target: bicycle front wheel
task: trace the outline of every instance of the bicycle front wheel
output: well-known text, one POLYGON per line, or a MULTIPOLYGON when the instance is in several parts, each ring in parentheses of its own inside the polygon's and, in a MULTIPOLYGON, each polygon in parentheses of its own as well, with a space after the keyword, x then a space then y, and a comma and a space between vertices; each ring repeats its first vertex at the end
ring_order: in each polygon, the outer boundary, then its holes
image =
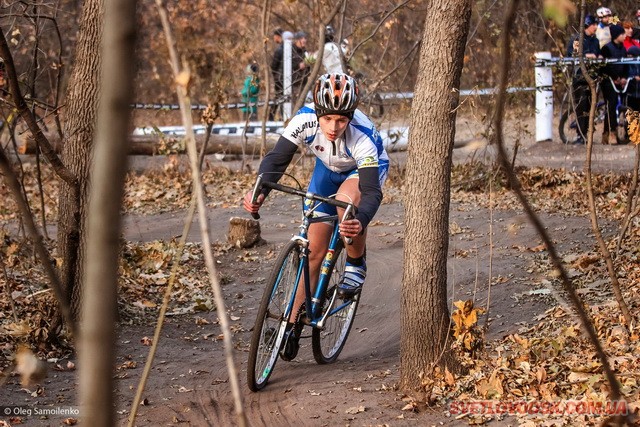
POLYGON ((264 292, 254 325, 250 347, 247 371, 247 378, 249 389, 255 392, 265 387, 274 369, 283 340, 286 324, 285 312, 293 297, 300 260, 300 248, 296 242, 290 241, 278 257, 264 292))
POLYGON ((342 243, 336 249, 330 269, 329 284, 325 293, 321 297, 322 316, 329 312, 322 329, 314 328, 312 334, 312 348, 315 360, 320 364, 332 363, 337 359, 345 344, 354 320, 358 306, 360 295, 356 295, 352 300, 344 301, 336 296, 337 286, 344 276, 344 271, 346 260, 346 250, 342 250, 342 243))

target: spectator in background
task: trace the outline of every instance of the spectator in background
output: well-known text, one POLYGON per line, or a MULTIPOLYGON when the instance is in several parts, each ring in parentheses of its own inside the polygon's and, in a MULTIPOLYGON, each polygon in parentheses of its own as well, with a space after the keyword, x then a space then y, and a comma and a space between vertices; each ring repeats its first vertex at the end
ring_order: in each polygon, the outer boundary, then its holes
POLYGON ((303 88, 306 83, 309 72, 308 61, 308 53, 306 49, 307 36, 305 32, 299 31, 294 34, 294 40, 292 50, 292 104, 296 102, 303 88))
POLYGON ((282 119, 282 99, 284 95, 283 76, 283 63, 284 51, 283 38, 293 38, 292 33, 278 28, 273 32, 273 40, 277 45, 270 65, 271 71, 274 81, 274 101, 277 102, 270 107, 269 120, 275 120, 277 117, 282 119))
POLYGON ((280 28, 277 28, 273 33, 273 42, 277 45, 281 45, 283 40, 282 36, 283 32, 284 31, 280 28))
POLYGON ((596 12, 599 21, 596 31, 595 35, 599 41, 600 49, 605 45, 611 41, 610 27, 612 19, 612 13, 610 9, 605 7, 599 7, 596 12))
POLYGON ((632 38, 640 40, 640 9, 638 9, 635 14, 638 26, 634 27, 633 32, 632 38))
POLYGON ((628 51, 631 46, 635 46, 640 47, 640 41, 633 37, 634 28, 632 22, 628 21, 625 21, 621 24, 625 32, 625 38, 623 42, 624 47, 628 51))
POLYGON ((246 71, 246 76, 243 87, 241 91, 242 98, 242 102, 248 104, 241 109, 243 113, 243 120, 257 120, 257 106, 259 90, 260 90, 259 67, 255 62, 247 66, 246 71))
MULTIPOLYGON (((607 112, 607 118, 605 119, 602 143, 616 145, 617 141, 615 129, 617 128, 616 106, 618 101, 618 94, 615 87, 622 89, 626 83, 627 69, 626 64, 618 63, 610 63, 605 65, 603 72, 602 90, 607 112)), ((610 25, 611 42, 607 43, 601 50, 603 58, 621 59, 626 57, 627 53, 623 43, 626 36, 623 27, 619 25, 610 25)))
MULTIPOLYGON (((627 106, 635 111, 640 111, 640 64, 628 64, 628 78, 632 79, 628 86, 627 93, 627 106)), ((633 57, 640 57, 640 47, 633 45, 627 51, 628 56, 633 57)))
MULTIPOLYGON (((572 91, 578 127, 577 130, 578 135, 574 142, 576 144, 584 144, 588 130, 589 120, 589 113, 591 101, 591 92, 587 82, 581 71, 580 67, 576 64, 572 81, 572 91)), ((599 42, 595 35, 597 23, 596 19, 591 15, 586 15, 584 23, 584 36, 582 48, 580 50, 579 41, 579 33, 574 35, 570 40, 567 47, 567 57, 577 57, 581 55, 588 59, 594 59, 601 56, 600 51, 599 42)), ((593 71, 592 76, 595 77, 595 71, 593 71)))
POLYGON ((325 72, 331 74, 340 73, 344 73, 343 65, 341 57, 342 54, 341 49, 335 41, 335 32, 332 26, 328 25, 325 30, 325 39, 322 62, 325 72))

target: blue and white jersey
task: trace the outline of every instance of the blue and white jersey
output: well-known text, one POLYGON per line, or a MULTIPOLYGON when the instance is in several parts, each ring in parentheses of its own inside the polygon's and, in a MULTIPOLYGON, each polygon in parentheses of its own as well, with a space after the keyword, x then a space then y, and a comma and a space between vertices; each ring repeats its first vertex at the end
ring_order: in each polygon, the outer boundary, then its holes
POLYGON ((359 110, 355 111, 354 116, 348 125, 343 135, 335 141, 328 140, 321 131, 319 123, 313 104, 308 104, 301 108, 291 120, 281 136, 300 147, 305 147, 313 152, 329 170, 336 172, 345 172, 357 169, 382 165, 388 165, 389 160, 379 133, 369 118, 359 110))

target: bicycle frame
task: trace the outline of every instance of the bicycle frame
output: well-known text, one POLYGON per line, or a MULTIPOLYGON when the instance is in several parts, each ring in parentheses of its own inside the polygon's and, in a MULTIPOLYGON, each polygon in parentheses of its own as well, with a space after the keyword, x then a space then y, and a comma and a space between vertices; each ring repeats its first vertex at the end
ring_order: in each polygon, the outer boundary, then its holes
MULTIPOLYGON (((341 237, 339 227, 339 214, 320 216, 315 215, 319 206, 327 204, 344 209, 344 219, 357 210, 353 204, 303 191, 300 185, 294 188, 271 182, 263 182, 260 174, 254 187, 252 200, 254 205, 262 189, 274 189, 301 197, 303 212, 299 230, 285 246, 278 257, 276 268, 272 271, 257 314, 249 350, 247 377, 249 388, 253 391, 258 391, 265 387, 278 358, 290 361, 296 357, 302 332, 305 326, 311 326, 311 347, 315 361, 321 365, 336 361, 346 342, 360 302, 359 294, 349 298, 338 296, 338 284, 345 264, 343 259, 339 259, 343 250, 343 240, 348 245, 351 239, 341 237), (317 285, 312 291, 311 287, 309 227, 318 222, 328 222, 332 227, 326 252, 318 253, 323 256, 319 266, 317 285), (296 313, 302 304, 306 309, 300 314, 296 313)), ((253 218, 259 217, 254 211, 253 218)))
POLYGON ((619 89, 616 85, 611 77, 608 77, 610 81, 613 88, 617 95, 616 116, 620 114, 622 107, 626 107, 626 103, 622 100, 626 94, 629 84, 634 77, 628 77, 625 84, 623 88, 619 89))
MULTIPOLYGON (((293 296, 297 293, 301 278, 303 278, 305 297, 305 307, 311 307, 306 312, 306 317, 304 323, 313 327, 323 329, 325 319, 329 316, 334 314, 349 305, 350 301, 345 302, 330 312, 325 313, 323 317, 319 317, 321 309, 320 304, 320 297, 327 289, 329 278, 329 267, 338 245, 340 238, 337 215, 318 217, 316 218, 312 217, 314 209, 310 209, 305 212, 299 234, 291 238, 300 245, 301 251, 301 262, 298 268, 297 279, 297 283, 294 289, 293 296), (313 223, 333 221, 333 229, 328 248, 322 263, 317 283, 316 288, 312 296, 308 257, 308 248, 309 242, 307 238, 308 227, 313 223)), ((285 313, 287 317, 291 314, 295 298, 292 298, 285 313)), ((335 292, 332 298, 336 298, 335 292)))
MULTIPOLYGON (((330 275, 329 267, 341 239, 338 226, 340 221, 338 215, 314 217, 314 211, 323 203, 328 203, 345 209, 343 219, 347 218, 355 211, 355 207, 351 204, 333 199, 327 198, 311 193, 274 183, 262 182, 263 177, 259 176, 254 187, 253 200, 256 200, 260 190, 263 186, 303 197, 302 203, 311 207, 304 211, 302 221, 297 235, 293 236, 291 240, 297 242, 300 248, 300 261, 296 275, 296 284, 284 314, 285 319, 289 318, 293 309, 295 298, 302 279, 304 288, 306 313, 303 322, 307 325, 320 329, 324 328, 324 323, 327 317, 336 313, 350 305, 353 301, 345 301, 320 318, 321 306, 321 295, 326 291, 330 275), (308 231, 310 224, 329 221, 333 222, 333 227, 329 245, 321 266, 315 290, 312 296, 309 266, 309 248, 308 231)), ((331 304, 335 301, 336 293, 333 294, 331 304)), ((346 243, 350 244, 351 239, 345 238, 346 243)))

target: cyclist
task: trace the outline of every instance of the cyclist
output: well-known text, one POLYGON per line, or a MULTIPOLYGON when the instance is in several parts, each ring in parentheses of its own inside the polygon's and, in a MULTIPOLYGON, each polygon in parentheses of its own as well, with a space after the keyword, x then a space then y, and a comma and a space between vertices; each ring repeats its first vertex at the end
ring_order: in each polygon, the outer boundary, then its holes
POLYGON ((596 36, 599 41, 600 47, 601 48, 605 45, 611 41, 610 26, 612 23, 612 13, 610 9, 606 7, 601 7, 596 10, 596 14, 598 18, 599 22, 596 31, 596 36))
MULTIPOLYGON (((365 280, 367 270, 365 256, 366 228, 376 213, 382 200, 382 186, 387 176, 389 161, 380 136, 374 125, 364 113, 357 109, 359 98, 356 80, 344 73, 324 74, 316 81, 313 93, 313 103, 303 106, 291 120, 273 149, 264 158, 259 169, 265 181, 277 182, 286 169, 299 147, 307 147, 317 158, 308 191, 327 197, 336 194, 338 199, 353 203, 359 208, 355 218, 342 221, 339 227, 341 235, 352 238, 352 244, 347 246, 347 258, 344 278, 339 287, 339 295, 343 298, 351 298, 359 293, 365 280)), ((310 243, 310 274, 312 287, 315 287, 322 261, 328 247, 331 231, 331 223, 318 222, 310 225, 308 236, 310 243)), ((252 204, 252 191, 246 194, 243 201, 244 209, 251 213, 257 213, 269 192, 266 188, 258 197, 256 202, 252 204)), ((291 320, 295 319, 304 300, 304 293, 300 286, 291 320)), ((336 208, 323 204, 314 213, 318 216, 336 214, 336 208)))
MULTIPOLYGON (((588 124, 589 112, 591 101, 591 92, 587 82, 578 64, 574 65, 574 75, 572 80, 573 102, 574 102, 578 128, 577 130, 578 134, 574 144, 584 144, 588 129, 588 124)), ((596 30, 597 20, 591 15, 586 15, 584 23, 584 36, 582 50, 579 46, 579 34, 574 35, 570 40, 567 46, 567 57, 572 57, 581 55, 589 59, 594 59, 600 56, 600 49, 598 41, 594 34, 596 30)))

